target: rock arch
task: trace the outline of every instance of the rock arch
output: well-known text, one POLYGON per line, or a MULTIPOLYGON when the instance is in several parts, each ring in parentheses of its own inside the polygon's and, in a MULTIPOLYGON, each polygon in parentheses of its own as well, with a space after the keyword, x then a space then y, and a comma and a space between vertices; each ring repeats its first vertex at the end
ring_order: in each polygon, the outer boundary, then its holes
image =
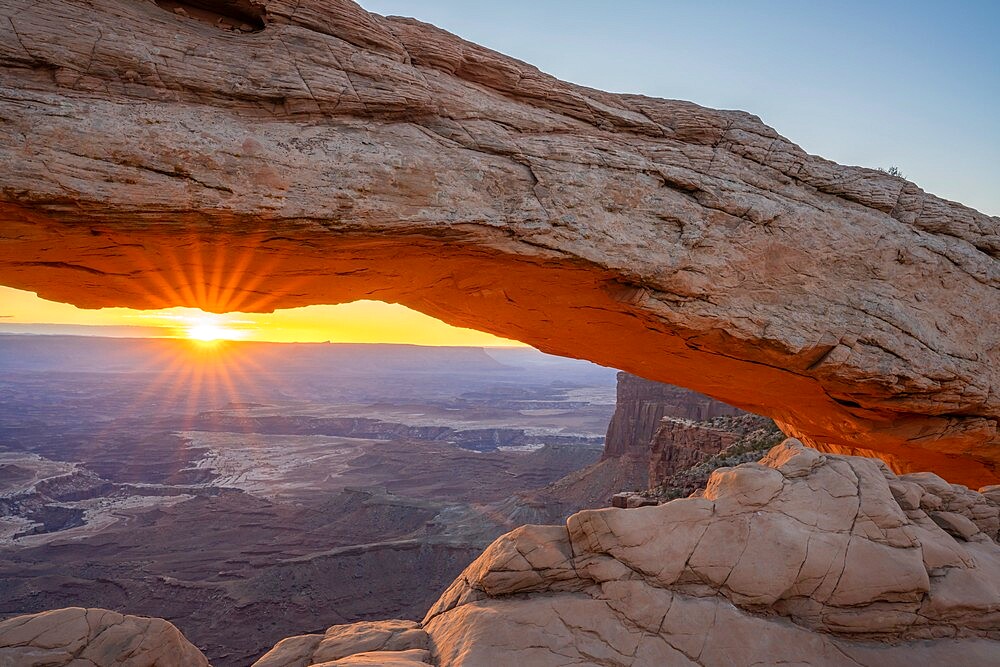
POLYGON ((690 388, 777 419, 788 432, 826 450, 880 455, 899 471, 925 468, 973 486, 999 481, 1000 351, 1000 220, 928 194, 904 179, 811 156, 749 114, 632 95, 614 95, 561 82, 531 67, 414 20, 373 16, 347 0, 254 0, 265 29, 247 35, 166 11, 151 0, 0 0, 0 283, 87 307, 193 305, 212 310, 258 310, 368 298, 399 302, 447 321, 523 340, 548 352, 587 359, 690 388))

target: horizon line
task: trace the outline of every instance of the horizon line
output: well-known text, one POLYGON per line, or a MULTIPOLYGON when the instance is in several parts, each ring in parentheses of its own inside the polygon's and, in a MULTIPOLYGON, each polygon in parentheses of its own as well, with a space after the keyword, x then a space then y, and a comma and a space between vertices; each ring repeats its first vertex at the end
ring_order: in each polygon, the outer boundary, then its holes
MULTIPOLYGON (((165 341, 198 342, 181 335, 103 335, 99 333, 75 333, 63 331, 8 331, 7 327, 18 326, 66 327, 76 329, 103 330, 128 328, 127 326, 111 325, 63 325, 47 323, 16 323, 4 324, 0 323, 0 337, 84 338, 110 340, 133 341, 165 341)), ((420 343, 396 341, 338 341, 334 340, 316 341, 289 341, 221 339, 217 343, 231 344, 302 345, 346 345, 399 346, 435 348, 500 349, 527 349, 541 352, 530 345, 518 341, 511 345, 471 345, 420 343)), ((148 327, 154 329, 170 330, 164 327, 148 327)))

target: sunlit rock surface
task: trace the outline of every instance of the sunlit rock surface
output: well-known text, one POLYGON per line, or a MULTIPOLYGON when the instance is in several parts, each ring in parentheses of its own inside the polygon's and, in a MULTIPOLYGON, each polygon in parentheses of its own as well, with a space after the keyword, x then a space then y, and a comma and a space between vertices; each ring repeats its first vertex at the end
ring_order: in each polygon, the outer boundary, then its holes
POLYGON ((161 619, 127 616, 111 611, 99 609, 67 608, 59 610, 17 617, 0 622, 0 667, 208 667, 208 661, 172 624, 161 619))
POLYGON ((411 19, 378 17, 347 0, 262 0, 243 4, 204 0, 186 11, 176 3, 126 0, 0 0, 0 282, 87 307, 194 305, 213 310, 258 310, 368 298, 400 302, 445 320, 528 342, 547 352, 589 359, 699 391, 776 419, 791 433, 825 449, 881 455, 898 471, 927 470, 973 485, 995 483, 997 458, 1000 220, 930 195, 904 179, 811 156, 748 113, 708 109, 686 102, 605 93, 556 80, 527 65, 411 19))
MULTIPOLYGON (((332 626, 322 635, 302 635, 283 640, 264 656, 254 663, 252 667, 303 667, 354 658, 356 660, 382 658, 383 662, 371 662, 380 665, 407 664, 422 665, 430 663, 430 641, 426 632, 413 621, 390 620, 378 622, 361 622, 349 625, 332 626)), ((335 662, 332 664, 368 664, 361 662, 335 662)))

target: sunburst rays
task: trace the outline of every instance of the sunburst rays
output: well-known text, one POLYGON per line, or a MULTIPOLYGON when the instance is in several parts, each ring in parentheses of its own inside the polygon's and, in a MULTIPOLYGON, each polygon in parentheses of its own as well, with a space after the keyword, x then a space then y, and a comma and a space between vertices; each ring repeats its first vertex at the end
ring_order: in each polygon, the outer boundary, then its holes
MULTIPOLYGON (((275 384, 254 344, 236 342, 253 334, 253 323, 240 316, 241 309, 249 311, 267 310, 278 296, 259 289, 273 272, 275 262, 259 252, 259 244, 245 239, 240 248, 211 237, 192 235, 185 245, 157 248, 154 253, 143 247, 124 246, 122 260, 129 265, 134 289, 139 289, 151 310, 135 316, 164 324, 174 338, 147 341, 148 355, 137 369, 135 392, 121 414, 142 417, 162 424, 165 430, 176 435, 205 427, 207 413, 228 409, 252 396, 266 395, 275 384)), ((180 468, 188 464, 185 447, 179 446, 174 455, 180 468)))

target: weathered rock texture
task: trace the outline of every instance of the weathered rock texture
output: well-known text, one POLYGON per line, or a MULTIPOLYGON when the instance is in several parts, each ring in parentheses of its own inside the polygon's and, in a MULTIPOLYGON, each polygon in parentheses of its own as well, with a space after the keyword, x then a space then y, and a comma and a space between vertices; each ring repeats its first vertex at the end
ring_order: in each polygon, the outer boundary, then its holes
POLYGON ((304 667, 352 649, 422 661, 425 648, 440 667, 492 665, 714 666, 776 664, 885 667, 929 664, 993 665, 1000 654, 1000 547, 998 543, 1000 486, 974 492, 930 474, 894 475, 882 462, 866 458, 824 455, 790 438, 774 448, 759 462, 715 471, 702 495, 648 508, 591 510, 577 513, 563 526, 525 526, 498 539, 450 586, 419 626, 400 622, 333 627, 326 634, 292 638, 276 646, 256 667, 304 667))
POLYGON ((603 459, 631 455, 647 461, 650 453, 650 445, 663 417, 669 417, 691 421, 702 421, 721 416, 733 416, 744 414, 742 410, 676 386, 650 381, 621 371, 617 377, 616 409, 608 428, 603 459))
POLYGON ((254 663, 252 667, 306 667, 317 664, 367 664, 360 662, 343 662, 344 659, 382 659, 371 664, 385 665, 404 664, 422 665, 430 663, 430 641, 426 632, 414 621, 391 620, 378 622, 363 622, 347 625, 332 626, 322 635, 304 635, 285 639, 254 663))
POLYGON ((127 616, 111 611, 100 609, 66 608, 59 610, 17 617, 0 622, 0 667, 208 667, 208 660, 170 623, 161 619, 127 616))
POLYGON ((716 471, 702 497, 678 500, 655 508, 584 511, 570 518, 567 527, 525 527, 500 539, 453 584, 423 622, 442 665, 500 664, 502 654, 514 664, 552 665, 573 663, 620 665, 835 664, 900 664, 907 658, 928 664, 947 653, 954 664, 984 665, 1000 651, 1000 550, 996 543, 998 506, 986 496, 950 485, 932 475, 895 476, 876 460, 822 455, 789 439, 759 462, 716 471), (933 513, 943 511, 963 517, 963 530, 941 529, 933 513))
POLYGON ((769 419, 755 415, 744 415, 734 418, 697 421, 667 417, 661 419, 649 445, 648 458, 648 480, 651 487, 661 485, 671 476, 694 466, 732 446, 750 433, 774 426, 769 419))
POLYGON ((718 418, 709 422, 679 422, 664 418, 653 442, 649 465, 650 488, 642 492, 642 497, 655 498, 663 502, 688 496, 705 487, 712 473, 719 468, 728 468, 758 460, 769 450, 786 438, 772 420, 758 415, 746 415, 737 417, 718 418), (723 432, 736 436, 735 442, 718 432, 721 426, 723 432), (714 451, 721 444, 723 449, 714 451))
POLYGON ((651 444, 649 471, 650 486, 655 486, 661 483, 670 475, 695 465, 702 460, 720 452, 738 439, 738 434, 699 423, 685 420, 667 418, 662 420, 651 444))
POLYGON ((0 0, 0 282, 87 307, 193 305, 212 310, 259 310, 369 298, 400 302, 445 320, 523 340, 551 353, 581 357, 701 392, 780 421, 789 432, 827 449, 879 454, 898 470, 932 469, 949 479, 977 485, 998 480, 1000 220, 927 194, 904 179, 811 156, 748 113, 707 109, 685 102, 610 94, 554 80, 536 69, 417 21, 371 15, 349 0, 254 0, 222 24, 251 31, 220 30, 211 18, 232 13, 223 0, 191 2, 216 12, 173 12, 148 0, 0 0))

